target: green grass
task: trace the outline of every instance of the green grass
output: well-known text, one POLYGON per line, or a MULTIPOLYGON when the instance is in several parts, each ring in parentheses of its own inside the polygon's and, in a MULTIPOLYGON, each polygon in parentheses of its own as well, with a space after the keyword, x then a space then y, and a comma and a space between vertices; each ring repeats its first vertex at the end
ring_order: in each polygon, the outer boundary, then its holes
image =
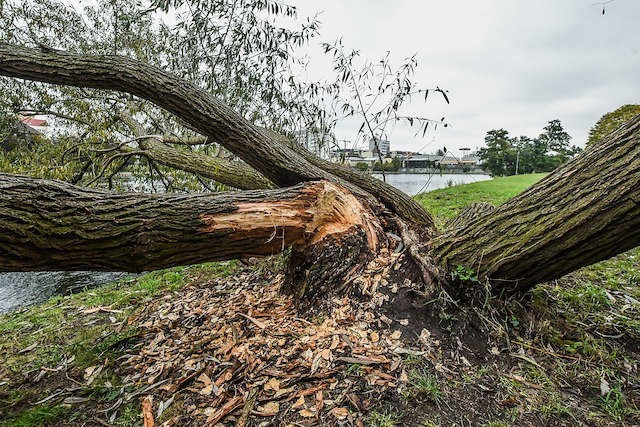
MULTIPOLYGON (((629 397, 638 393, 631 387, 614 386, 609 393, 590 402, 584 402, 578 407, 564 400, 558 391, 559 384, 573 384, 577 387, 598 390, 602 376, 606 375, 613 383, 617 377, 628 375, 628 367, 638 356, 637 351, 629 351, 637 346, 640 335, 640 247, 613 258, 594 264, 555 281, 539 285, 530 292, 527 303, 523 305, 516 301, 508 301, 504 324, 511 332, 511 343, 523 346, 538 360, 555 353, 566 356, 557 358, 543 370, 530 366, 523 367, 517 374, 542 387, 536 394, 531 394, 517 381, 502 377, 495 378, 507 392, 527 399, 528 410, 546 416, 560 417, 568 422, 573 422, 580 413, 590 424, 618 424, 629 417, 640 417, 639 399, 629 397)), ((545 176, 545 173, 508 177, 442 189, 418 195, 416 199, 434 215, 438 224, 443 225, 469 203, 481 201, 497 205, 520 193, 545 176)), ((472 375, 464 380, 465 384, 475 381, 472 375)))
POLYGON ((425 399, 437 404, 443 399, 444 395, 440 387, 440 384, 435 376, 420 369, 410 370, 408 377, 408 392, 406 397, 410 398, 425 399))
MULTIPOLYGON (((134 279, 128 279, 69 296, 57 296, 42 304, 0 316, 0 383, 9 379, 8 383, 0 387, 0 425, 35 426, 46 425, 67 414, 68 406, 31 406, 29 402, 36 401, 64 385, 65 378, 54 373, 66 363, 69 375, 80 379, 87 367, 103 364, 105 360, 113 361, 135 340, 138 330, 128 325, 127 319, 158 295, 177 291, 191 281, 204 276, 208 278, 227 276, 234 273, 239 265, 236 261, 175 268, 148 273, 134 279), (20 384, 23 377, 33 378, 40 372, 45 372, 42 380, 35 384, 35 388, 24 385, 16 387, 12 383, 20 384)), ((110 402, 119 386, 119 380, 110 370, 108 363, 93 384, 84 387, 80 392, 102 402, 110 402)), ((119 425, 130 425, 120 420, 119 425)))
POLYGON ((61 405, 54 406, 44 405, 25 410, 18 416, 12 419, 6 424, 4 424, 3 420, 0 420, 0 425, 5 425, 15 427, 23 427, 46 426, 58 420, 70 411, 70 407, 61 405))
POLYGON ((502 204, 503 202, 521 192, 545 176, 547 174, 530 174, 505 177, 463 185, 436 190, 427 193, 423 193, 416 196, 416 200, 419 202, 440 221, 444 221, 454 216, 460 210, 467 205, 474 202, 487 202, 496 205, 502 204))
POLYGON ((377 412, 373 412, 367 420, 366 425, 370 427, 394 427, 400 425, 400 417, 398 414, 391 412, 385 413, 377 412))

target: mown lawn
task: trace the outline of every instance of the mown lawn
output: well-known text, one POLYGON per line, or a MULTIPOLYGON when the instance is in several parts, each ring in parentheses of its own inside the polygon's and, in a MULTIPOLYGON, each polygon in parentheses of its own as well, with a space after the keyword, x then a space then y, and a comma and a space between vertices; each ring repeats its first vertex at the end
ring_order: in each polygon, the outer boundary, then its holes
POLYGON ((473 202, 485 202, 498 205, 517 194, 521 192, 533 184, 543 178, 546 174, 543 173, 539 174, 531 174, 497 178, 490 180, 477 182, 469 184, 440 189, 418 195, 415 198, 441 222, 454 216, 463 207, 473 202))

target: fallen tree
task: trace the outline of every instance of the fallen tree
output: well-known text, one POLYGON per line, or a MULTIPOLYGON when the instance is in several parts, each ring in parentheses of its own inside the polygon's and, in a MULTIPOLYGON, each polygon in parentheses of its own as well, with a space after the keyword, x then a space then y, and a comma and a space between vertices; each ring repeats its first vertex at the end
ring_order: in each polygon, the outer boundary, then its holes
MULTIPOLYGON (((490 281, 497 290, 521 291, 584 266, 615 255, 640 244, 640 115, 627 123, 594 148, 578 156, 517 197, 497 208, 478 207, 464 211, 448 231, 438 230, 429 213, 402 192, 374 178, 319 159, 294 142, 252 124, 210 94, 158 68, 124 57, 82 55, 1 43, 0 48, 0 75, 62 85, 122 91, 149 101, 177 116, 209 141, 217 142, 241 159, 263 181, 252 188, 276 186, 282 189, 209 195, 163 195, 111 194, 58 183, 4 175, 0 180, 1 249, 0 270, 93 269, 140 271, 190 263, 276 253, 292 246, 290 273, 299 294, 337 288, 383 248, 396 246, 398 238, 419 270, 427 288, 432 291, 450 277, 449 272, 461 266, 477 273, 480 279, 490 281)), ((139 133, 145 149, 169 163, 185 163, 163 147, 161 139, 139 133)), ((193 170, 209 168, 204 159, 194 155, 188 160, 193 170)), ((243 182, 242 169, 235 169, 225 179, 243 182)))

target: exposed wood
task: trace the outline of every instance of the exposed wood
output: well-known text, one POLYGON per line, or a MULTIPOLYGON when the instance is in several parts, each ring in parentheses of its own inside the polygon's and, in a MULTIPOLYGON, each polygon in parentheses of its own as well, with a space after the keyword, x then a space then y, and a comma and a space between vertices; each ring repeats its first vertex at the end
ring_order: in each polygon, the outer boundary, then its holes
POLYGON ((478 272, 479 277, 491 278, 495 290, 518 291, 525 290, 538 283, 558 278, 581 267, 606 259, 640 245, 640 115, 608 137, 606 143, 599 144, 559 168, 524 192, 497 208, 493 212, 437 238, 432 243, 432 252, 441 264, 449 268, 461 265, 478 272))
POLYGON ((155 194, 111 193, 77 187, 67 183, 0 174, 0 271, 85 270, 143 271, 210 261, 276 254, 293 245, 301 252, 312 246, 324 246, 326 238, 333 242, 344 234, 358 234, 367 250, 375 251, 378 245, 376 230, 372 227, 378 222, 369 210, 343 188, 325 181, 309 183, 283 189, 232 193, 175 195, 171 194, 155 194))
MULTIPOLYGON (((464 210, 443 235, 438 235, 430 215, 408 196, 371 177, 319 159, 298 144, 254 126, 206 92, 163 71, 124 57, 79 55, 19 47, 0 43, 0 74, 58 84, 124 91, 148 100, 171 112, 211 141, 220 143, 275 185, 295 187, 237 193, 196 195, 167 195, 113 194, 79 188, 62 183, 0 174, 0 270, 92 269, 138 271, 199 262, 277 253, 291 246, 290 290, 300 296, 327 290, 355 273, 385 244, 383 230, 399 231, 410 254, 419 267, 429 291, 434 291, 439 278, 461 265, 474 270, 480 279, 489 279, 497 291, 521 291, 584 266, 615 255, 640 244, 640 115, 616 132, 607 141, 567 163, 528 190, 495 209, 479 203, 464 210)), ((155 152, 172 166, 188 161, 165 151, 162 141, 142 138, 140 148, 155 152)), ((191 168, 196 174, 207 168, 205 159, 196 159, 200 166, 191 168)))

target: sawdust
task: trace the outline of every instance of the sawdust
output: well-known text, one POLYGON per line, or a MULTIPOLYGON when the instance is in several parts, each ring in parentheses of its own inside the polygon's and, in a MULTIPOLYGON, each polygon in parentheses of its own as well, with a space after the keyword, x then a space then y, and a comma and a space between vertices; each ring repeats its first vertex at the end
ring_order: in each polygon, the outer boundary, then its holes
POLYGON ((425 333, 418 347, 408 348, 403 340, 402 332, 389 327, 391 320, 380 314, 380 307, 389 297, 382 289, 387 284, 383 278, 394 263, 395 257, 383 252, 382 256, 371 262, 364 274, 353 284, 359 298, 344 296, 330 298, 327 311, 303 318, 292 297, 281 293, 282 275, 273 275, 265 285, 255 273, 245 272, 233 277, 186 289, 179 297, 168 295, 154 302, 129 322, 145 330, 139 353, 126 355, 121 359, 128 376, 124 382, 134 382, 138 388, 146 388, 158 404, 180 395, 184 402, 181 414, 163 422, 167 426, 189 423, 204 425, 246 423, 248 418, 254 424, 271 424, 298 421, 306 425, 344 423, 362 426, 366 409, 372 405, 372 398, 357 392, 374 388, 379 394, 391 389, 400 390, 407 384, 407 374, 401 359, 408 354, 427 357, 431 343, 425 333))

